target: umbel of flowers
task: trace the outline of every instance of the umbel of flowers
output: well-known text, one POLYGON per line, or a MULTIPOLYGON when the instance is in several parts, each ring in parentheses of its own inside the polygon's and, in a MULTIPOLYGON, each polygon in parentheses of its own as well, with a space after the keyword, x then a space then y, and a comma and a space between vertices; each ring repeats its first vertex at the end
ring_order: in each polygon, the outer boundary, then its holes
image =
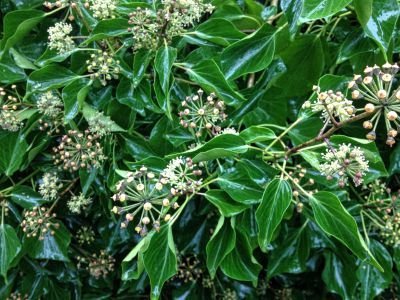
POLYGON ((183 127, 188 128, 198 137, 202 136, 206 132, 216 136, 221 130, 219 123, 224 121, 227 116, 225 113, 225 105, 224 101, 217 99, 215 94, 211 93, 208 97, 203 98, 204 93, 202 89, 198 90, 196 95, 186 97, 186 99, 181 102, 182 109, 179 113, 180 123, 183 127))
MULTIPOLYGON (((22 127, 23 123, 19 115, 21 111, 21 103, 18 97, 8 94, 4 88, 0 87, 0 126, 3 130, 12 131, 18 131, 22 127)), ((14 84, 12 87, 15 88, 14 84)))
POLYGON ((395 142, 395 137, 397 136, 400 125, 400 119, 398 113, 400 113, 400 91, 396 83, 395 75, 399 72, 399 66, 396 64, 391 64, 387 63, 380 67, 376 65, 372 67, 366 67, 364 70, 364 75, 354 75, 353 80, 349 83, 349 87, 352 91, 351 93, 353 100, 363 99, 368 103, 364 106, 365 111, 371 113, 371 117, 363 123, 363 127, 369 130, 367 138, 371 140, 376 140, 376 129, 381 118, 383 119, 386 127, 387 138, 386 143, 391 147, 395 142))
POLYGON ((117 193, 113 195, 113 199, 116 203, 120 203, 121 206, 114 206, 113 212, 119 214, 124 215, 125 219, 121 226, 122 228, 126 228, 131 221, 135 222, 135 231, 139 233, 143 236, 147 234, 150 224, 155 230, 159 229, 161 221, 168 221, 172 215, 168 213, 170 208, 175 209, 179 207, 175 196, 171 193, 171 189, 167 179, 156 175, 153 171, 149 171, 147 167, 143 166, 137 171, 128 173, 127 177, 118 182, 116 186, 117 193))
POLYGON ((329 181, 335 177, 339 178, 338 179, 339 187, 344 187, 346 184, 349 178, 351 178, 356 186, 358 186, 362 183, 364 174, 368 169, 368 162, 365 158, 363 151, 358 147, 353 146, 350 144, 342 144, 336 149, 330 146, 326 153, 322 155, 324 162, 320 166, 321 173, 325 175, 329 181))

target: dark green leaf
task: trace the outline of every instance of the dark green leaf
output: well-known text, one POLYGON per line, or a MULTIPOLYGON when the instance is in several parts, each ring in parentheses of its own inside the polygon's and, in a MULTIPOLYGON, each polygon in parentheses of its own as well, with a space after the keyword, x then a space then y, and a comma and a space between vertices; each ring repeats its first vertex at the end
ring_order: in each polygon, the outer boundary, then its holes
POLYGON ((273 179, 267 186, 264 192, 261 202, 256 211, 256 220, 259 228, 258 241, 260 248, 265 252, 272 239, 273 234, 282 220, 285 213, 289 206, 292 199, 292 191, 290 185, 286 180, 278 179, 273 179))
POLYGON ((312 20, 324 18, 332 15, 340 11, 348 5, 352 0, 304 0, 304 6, 301 17, 307 20, 312 20))
POLYGON ((25 154, 28 149, 28 145, 23 134, 18 132, 12 132, 0 131, 0 173, 4 173, 5 175, 10 176, 19 169, 24 160, 25 154))
POLYGON ((244 204, 234 201, 227 193, 222 190, 210 190, 206 192, 205 196, 207 200, 217 207, 221 215, 225 217, 231 217, 236 215, 248 208, 248 206, 244 204))
POLYGON ((85 100, 86 96, 89 91, 89 80, 82 78, 74 81, 67 85, 62 91, 62 95, 64 102, 65 113, 64 118, 65 122, 67 123, 73 119, 81 110, 85 100))
POLYGON ((43 199, 41 195, 37 192, 36 192, 31 188, 27 186, 19 185, 21 186, 15 186, 12 191, 11 195, 11 199, 13 202, 26 209, 28 209, 39 206, 42 204, 47 202, 47 201, 43 199))
POLYGON ((10 225, 6 224, 0 224, 0 273, 6 280, 7 276, 7 273, 13 260, 18 254, 21 250, 21 244, 18 238, 14 229, 10 225))
POLYGON ((241 137, 245 140, 247 144, 266 141, 275 139, 276 137, 274 131, 269 128, 265 126, 259 125, 261 126, 252 126, 240 132, 240 137, 241 137))

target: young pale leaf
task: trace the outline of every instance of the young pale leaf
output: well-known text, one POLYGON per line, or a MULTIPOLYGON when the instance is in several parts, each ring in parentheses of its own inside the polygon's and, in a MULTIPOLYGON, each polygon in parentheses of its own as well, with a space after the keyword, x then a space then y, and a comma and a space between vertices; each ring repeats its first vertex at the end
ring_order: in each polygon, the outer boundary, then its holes
POLYGON ((271 62, 274 56, 275 48, 275 35, 276 31, 268 24, 264 24, 259 30, 224 49, 221 55, 221 61, 222 69, 227 79, 235 79, 245 74, 259 71, 265 69, 271 62))
POLYGON ((151 299, 157 299, 160 297, 161 291, 163 284, 177 272, 177 260, 175 250, 175 245, 173 240, 172 229, 169 225, 164 225, 157 234, 155 232, 150 241, 147 251, 143 255, 143 260, 145 269, 150 279, 151 287, 151 299))
POLYGON ((207 257, 207 261, 206 263, 212 279, 214 277, 219 266, 225 257, 234 249, 236 241, 236 234, 234 228, 235 223, 234 219, 226 219, 222 216, 221 216, 216 227, 213 235, 207 244, 206 249, 207 257))
POLYGON ((266 251, 268 246, 272 239, 274 232, 282 220, 284 215, 290 204, 292 197, 292 191, 290 185, 286 180, 278 179, 273 179, 267 186, 264 192, 261 202, 256 211, 256 220, 259 228, 258 241, 260 248, 264 251, 266 251))
POLYGON ((329 192, 321 191, 310 197, 310 203, 313 210, 316 222, 322 229, 326 233, 335 237, 345 245, 357 256, 363 261, 367 261, 376 267, 380 270, 384 270, 376 260, 367 247, 358 230, 357 225, 354 219, 343 206, 337 196, 329 192))
POLYGON ((21 244, 14 229, 10 225, 6 224, 0 224, 0 273, 6 280, 7 276, 7 272, 13 260, 18 254, 21 250, 21 244))
POLYGON ((252 249, 249 241, 247 237, 242 233, 238 230, 237 235, 236 246, 224 259, 221 264, 221 269, 227 276, 237 280, 248 281, 252 281, 255 285, 258 279, 258 275, 262 267, 257 261, 254 257, 252 253, 252 249))

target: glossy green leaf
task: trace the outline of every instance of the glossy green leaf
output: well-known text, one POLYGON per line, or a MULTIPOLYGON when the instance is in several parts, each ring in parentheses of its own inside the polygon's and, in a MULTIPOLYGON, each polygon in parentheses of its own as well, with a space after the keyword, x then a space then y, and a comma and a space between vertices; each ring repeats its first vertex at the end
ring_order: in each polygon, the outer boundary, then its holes
POLYGON ((172 228, 168 225, 164 225, 159 232, 154 234, 151 239, 147 250, 143 256, 143 260, 146 271, 150 279, 151 285, 151 299, 158 299, 161 294, 161 290, 165 282, 174 275, 177 273, 177 260, 175 250, 175 246, 172 233, 172 228))
POLYGON ((374 240, 370 240, 370 250, 384 270, 384 272, 381 272, 372 266, 365 263, 361 263, 357 270, 357 277, 361 283, 360 294, 360 299, 365 300, 370 300, 374 299, 385 290, 389 286, 392 281, 393 276, 392 267, 392 259, 390 254, 386 248, 379 242, 374 240))
POLYGON ((271 278, 278 274, 289 273, 295 274, 300 273, 306 270, 306 264, 310 251, 310 233, 308 229, 307 224, 303 224, 302 228, 290 230, 287 235, 282 238, 282 242, 270 252, 270 257, 268 262, 267 277, 271 278))
POLYGON ((224 49, 221 55, 221 63, 222 69, 227 79, 235 79, 245 74, 259 71, 264 69, 271 63, 274 56, 275 48, 275 37, 276 31, 267 24, 266 24, 257 31, 224 49))
POLYGON ((21 133, 16 132, 12 132, 0 131, 0 173, 4 173, 5 175, 10 176, 15 173, 19 169, 22 164, 24 160, 25 154, 28 149, 28 145, 26 141, 25 136, 21 133))
MULTIPOLYGON (((398 2, 395 0, 373 0, 372 5, 372 13, 366 24, 364 26, 364 30, 367 35, 373 39, 386 51, 388 50, 390 42, 392 38, 396 23, 398 19, 400 10, 398 2)), ((368 6, 368 2, 364 4, 368 6)))
POLYGON ((229 21, 225 19, 221 18, 212 18, 203 23, 196 27, 194 31, 186 32, 185 35, 185 39, 190 43, 201 45, 208 44, 208 42, 219 45, 223 46, 227 46, 236 41, 246 36, 240 31, 229 21))
POLYGON ((335 237, 345 245, 358 257, 362 260, 370 263, 381 271, 383 269, 370 252, 360 234, 358 230, 357 225, 354 219, 346 210, 336 195, 329 192, 322 191, 315 194, 310 198, 310 203, 317 223, 324 232, 335 237))
POLYGON ((238 231, 236 235, 236 244, 234 248, 224 259, 221 264, 221 269, 224 273, 226 275, 236 280, 251 281, 256 284, 258 279, 258 275, 262 267, 257 261, 253 255, 251 246, 249 241, 247 237, 242 233, 238 231))
POLYGON ((221 216, 215 229, 213 235, 207 244, 206 250, 207 256, 207 267, 209 271, 212 279, 214 278, 217 270, 221 263, 224 259, 235 247, 236 235, 234 228, 234 219, 226 219, 222 216, 221 216))
POLYGON ((324 253, 325 261, 325 266, 322 275, 323 280, 327 286, 328 290, 338 294, 344 299, 350 299, 354 298, 357 284, 357 279, 355 275, 355 269, 356 267, 351 257, 344 255, 340 257, 330 252, 324 253), (341 258, 347 260, 342 262, 341 258))
POLYGON ((370 18, 372 13, 372 5, 374 0, 353 0, 353 4, 356 12, 357 13, 357 17, 359 21, 362 26, 365 26, 370 18))
POLYGON ((324 18, 332 15, 340 11, 348 5, 352 0, 304 0, 304 5, 301 17, 306 20, 312 20, 324 18))
POLYGON ((303 8, 304 4, 304 0, 281 0, 280 3, 281 7, 284 12, 287 19, 288 19, 289 25, 289 30, 292 35, 296 33, 298 25, 299 20, 302 13, 303 8))
POLYGON ((193 66, 185 64, 183 67, 186 71, 191 79, 192 80, 197 83, 205 90, 209 92, 214 92, 223 100, 229 105, 235 106, 245 101, 242 95, 234 90, 228 83, 225 78, 223 74, 216 63, 212 60, 203 60, 193 66))
POLYGON ((86 39, 81 45, 87 45, 92 42, 95 41, 104 39, 108 37, 115 37, 124 35, 129 34, 128 29, 128 23, 126 19, 118 18, 113 19, 108 19, 99 21, 91 33, 88 39, 86 39))
POLYGON ((4 29, 3 37, 0 43, 0 48, 2 51, 6 51, 17 43, 23 40, 27 33, 34 27, 45 17, 45 13, 41 11, 37 10, 19 10, 8 13, 4 18, 3 21, 3 31, 4 29))
POLYGON ((289 206, 292 199, 292 192, 290 184, 286 180, 278 179, 273 179, 267 186, 263 194, 261 202, 256 211, 256 219, 259 231, 258 238, 258 242, 262 250, 266 251, 268 246, 272 240, 273 234, 283 219, 285 213, 289 206))
POLYGON ((62 96, 64 103, 64 108, 65 112, 64 119, 66 123, 72 120, 81 110, 85 100, 86 96, 89 91, 89 81, 83 78, 82 79, 78 79, 72 82, 65 87, 62 91, 62 96))
POLYGON ((248 206, 244 204, 234 201, 227 193, 222 190, 210 190, 206 192, 205 196, 207 200, 217 207, 221 215, 225 217, 231 217, 236 215, 248 208, 248 206))
POLYGON ((38 237, 29 237, 24 236, 23 244, 23 248, 26 253, 32 258, 37 259, 46 259, 51 260, 68 262, 70 260, 68 256, 68 248, 71 241, 71 234, 63 224, 59 222, 60 226, 58 229, 53 228, 55 234, 51 236, 50 231, 45 235, 43 240, 39 240, 38 237))
POLYGON ((27 91, 31 93, 36 92, 43 92, 49 90, 63 87, 67 85, 79 77, 80 76, 67 69, 57 65, 50 65, 42 68, 31 73, 28 79, 27 84, 27 91))
POLYGON ((273 130, 264 126, 252 126, 240 132, 240 137, 241 137, 245 140, 247 144, 272 140, 276 138, 276 136, 273 130))
POLYGON ((17 66, 10 56, 4 55, 2 59, 0 61, 0 83, 5 84, 10 84, 14 83, 19 82, 26 79, 26 75, 23 69, 17 66))
POLYGON ((14 229, 10 225, 6 224, 0 224, 0 273, 6 280, 7 276, 7 272, 9 269, 13 260, 18 254, 21 250, 21 244, 14 229))
POLYGON ((11 200, 15 203, 24 208, 27 209, 39 206, 42 204, 47 202, 47 201, 43 199, 41 195, 28 186, 21 185, 19 186, 15 186, 12 191, 11 196, 11 200))

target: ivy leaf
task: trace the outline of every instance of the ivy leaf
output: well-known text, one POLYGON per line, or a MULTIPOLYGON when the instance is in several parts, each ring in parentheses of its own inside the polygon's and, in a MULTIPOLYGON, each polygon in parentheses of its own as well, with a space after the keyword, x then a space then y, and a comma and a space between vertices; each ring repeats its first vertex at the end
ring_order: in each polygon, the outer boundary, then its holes
POLYGON ((265 252, 272 239, 274 232, 283 219, 284 215, 290 204, 292 197, 292 191, 290 185, 286 180, 278 179, 273 179, 267 186, 262 197, 262 199, 256 211, 256 220, 259 228, 258 241, 260 248, 265 252))
POLYGON ((81 110, 85 100, 86 96, 89 91, 89 80, 82 78, 74 81, 67 85, 62 91, 62 97, 64 101, 64 121, 67 123, 71 121, 81 110))
POLYGON ((186 71, 191 79, 197 83, 205 90, 211 92, 215 92, 223 100, 229 105, 234 106, 239 104, 245 100, 241 94, 233 90, 226 80, 223 74, 216 63, 212 60, 203 60, 193 66, 188 64, 183 64, 183 67, 186 71))
POLYGON ((209 271, 212 279, 214 278, 217 270, 223 259, 235 248, 236 234, 234 229, 235 219, 226 219, 222 216, 221 216, 215 229, 212 237, 208 242, 206 247, 207 259, 207 267, 209 271))
POLYGON ((353 0, 353 4, 356 12, 357 13, 357 17, 361 25, 364 26, 366 25, 372 14, 372 5, 374 1, 375 0, 353 0))
POLYGON ((44 203, 47 203, 38 192, 36 192, 31 188, 27 186, 21 185, 14 187, 11 194, 11 199, 13 202, 26 209, 32 208, 38 206, 39 206, 44 203))
POLYGON ((301 15, 305 22, 307 20, 312 20, 321 19, 332 15, 340 11, 348 5, 352 0, 304 0, 304 7, 301 15))
POLYGON ((364 26, 364 30, 366 34, 377 42, 384 51, 388 50, 399 15, 399 3, 395 0, 374 0, 372 3, 372 12, 370 17, 367 22, 364 26))
POLYGON ((151 299, 158 299, 160 296, 163 284, 170 278, 177 273, 177 260, 175 250, 175 245, 173 240, 172 229, 168 224, 161 227, 159 232, 154 234, 151 239, 147 250, 143 255, 143 260, 145 269, 150 279, 151 287, 152 287, 151 294, 151 299))
POLYGON ((240 132, 240 137, 241 137, 245 140, 247 144, 266 141, 275 139, 276 137, 275 133, 269 128, 268 128, 264 126, 261 125, 257 126, 252 126, 240 132))
POLYGON ((24 160, 25 154, 28 149, 28 145, 25 139, 24 134, 17 132, 12 132, 0 131, 0 173, 4 173, 5 175, 10 176, 20 168, 24 160))
POLYGON ((46 259, 51 260, 69 262, 68 252, 68 248, 71 240, 71 234, 62 223, 59 223, 60 227, 58 229, 54 229, 54 235, 51 235, 50 232, 47 232, 43 240, 40 240, 36 237, 29 237, 24 236, 23 244, 23 248, 26 253, 31 257, 37 259, 46 259))
POLYGON ((6 281, 7 277, 7 272, 14 258, 18 255, 21 250, 21 244, 14 229, 10 225, 2 223, 0 226, 0 273, 6 281))
POLYGON ((128 27, 128 23, 126 19, 118 18, 110 19, 102 20, 98 22, 88 38, 82 43, 83 47, 91 43, 91 42, 104 39, 108 37, 115 37, 124 35, 129 34, 128 27))
POLYGON ((224 273, 226 275, 236 280, 251 281, 255 284, 257 283, 258 275, 262 267, 257 261, 252 254, 252 249, 249 241, 247 237, 242 233, 238 230, 236 237, 236 245, 234 249, 225 257, 221 264, 221 269, 224 273))
POLYGON ((393 278, 392 265, 393 265, 391 256, 387 249, 379 242, 374 240, 370 240, 370 249, 373 254, 376 258, 379 263, 385 272, 381 272, 370 265, 363 262, 360 265, 357 270, 357 277, 361 283, 360 294, 360 299, 366 300, 369 299, 373 299, 381 293, 387 288, 388 288, 393 278))
POLYGON ((222 69, 227 79, 235 79, 245 74, 259 71, 264 69, 271 63, 274 56, 275 48, 275 37, 276 31, 268 24, 266 24, 252 34, 236 42, 224 49, 221 55, 221 63, 222 69))
POLYGON ((310 197, 310 203, 313 210, 316 222, 324 232, 335 237, 345 245, 358 257, 362 260, 366 261, 382 271, 383 270, 379 263, 376 260, 367 247, 358 230, 356 222, 343 206, 337 196, 329 192, 321 191, 310 197))
POLYGON ((298 25, 298 22, 302 13, 303 8, 304 4, 304 0, 282 0, 280 3, 281 7, 284 12, 289 24, 289 30, 292 35, 296 33, 298 25))
POLYGON ((210 190, 206 192, 205 196, 207 200, 217 207, 221 215, 225 217, 231 217, 236 215, 248 208, 248 206, 244 204, 234 201, 227 193, 222 190, 210 190))

